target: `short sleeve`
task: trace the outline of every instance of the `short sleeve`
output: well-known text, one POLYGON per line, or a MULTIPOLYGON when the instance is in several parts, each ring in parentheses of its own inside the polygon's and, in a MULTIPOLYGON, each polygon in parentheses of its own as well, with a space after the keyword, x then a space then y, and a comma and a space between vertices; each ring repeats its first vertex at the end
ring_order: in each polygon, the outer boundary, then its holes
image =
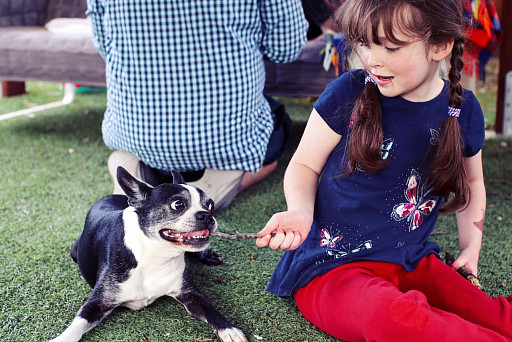
POLYGON ((471 157, 478 153, 482 148, 485 135, 485 121, 481 107, 476 97, 471 91, 465 90, 463 93, 463 98, 461 112, 459 119, 464 147, 464 152, 466 157, 471 157))
POLYGON ((352 72, 347 72, 343 74, 328 85, 325 90, 315 103, 314 107, 319 114, 333 131, 341 135, 344 134, 349 126, 352 112, 355 103, 364 86, 364 74, 363 70, 356 70, 352 72))

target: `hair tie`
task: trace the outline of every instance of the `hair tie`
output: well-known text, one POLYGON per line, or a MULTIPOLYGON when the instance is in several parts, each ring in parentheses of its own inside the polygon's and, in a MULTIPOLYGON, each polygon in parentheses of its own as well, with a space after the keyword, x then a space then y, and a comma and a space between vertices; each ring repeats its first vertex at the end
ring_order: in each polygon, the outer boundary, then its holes
POLYGON ((369 75, 368 74, 365 78, 365 85, 369 83, 370 82, 374 84, 376 87, 377 85, 377 84, 373 78, 369 75))
POLYGON ((449 115, 457 118, 457 116, 458 118, 461 112, 461 109, 460 108, 456 108, 450 107, 448 109, 448 113, 449 115))

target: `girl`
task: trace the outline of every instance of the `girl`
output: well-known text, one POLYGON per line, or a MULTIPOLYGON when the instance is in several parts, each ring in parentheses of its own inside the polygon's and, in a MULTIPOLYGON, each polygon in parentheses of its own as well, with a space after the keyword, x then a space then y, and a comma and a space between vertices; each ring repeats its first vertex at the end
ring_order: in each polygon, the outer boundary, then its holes
POLYGON ((315 325, 335 337, 349 341, 506 341, 512 340, 512 298, 491 298, 476 288, 438 258, 439 246, 427 240, 440 212, 456 212, 461 252, 452 266, 456 269, 463 266, 476 275, 482 238, 486 199, 483 177, 481 151, 484 134, 483 114, 475 96, 461 87, 460 76, 464 38, 461 0, 347 0, 335 15, 341 31, 360 55, 365 69, 346 73, 330 85, 316 103, 299 146, 286 171, 284 187, 288 210, 274 215, 259 233, 258 245, 287 250, 272 276, 268 289, 279 296, 293 296, 301 313, 315 325), (439 77, 440 63, 449 56, 450 60, 449 82, 439 77))

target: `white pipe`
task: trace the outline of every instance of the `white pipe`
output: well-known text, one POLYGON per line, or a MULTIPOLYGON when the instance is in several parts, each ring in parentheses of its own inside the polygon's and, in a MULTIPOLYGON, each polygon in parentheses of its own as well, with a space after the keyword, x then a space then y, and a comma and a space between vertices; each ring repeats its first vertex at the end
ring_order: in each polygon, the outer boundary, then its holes
POLYGON ((74 84, 70 83, 64 83, 64 96, 62 100, 33 107, 4 114, 0 115, 0 121, 22 116, 30 115, 31 114, 45 110, 58 107, 63 106, 70 104, 74 101, 75 93, 75 88, 74 84))

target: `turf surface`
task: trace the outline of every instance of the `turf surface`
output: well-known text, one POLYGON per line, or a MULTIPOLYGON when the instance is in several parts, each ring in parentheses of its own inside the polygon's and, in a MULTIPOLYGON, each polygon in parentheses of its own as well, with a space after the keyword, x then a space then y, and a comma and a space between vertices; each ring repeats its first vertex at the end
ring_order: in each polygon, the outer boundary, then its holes
MULTIPOLYGON (((110 192, 112 186, 106 163, 109 152, 101 139, 101 122, 105 104, 105 93, 79 94, 72 105, 37 114, 34 118, 24 117, 0 122, 0 193, 2 197, 0 204, 0 340, 5 341, 43 341, 54 337, 64 330, 91 292, 69 255, 69 248, 80 233, 87 210, 96 200, 110 192)), ((265 287, 282 252, 257 248, 252 240, 236 241, 214 238, 211 247, 224 257, 224 266, 210 267, 190 261, 193 277, 198 285, 229 320, 241 328, 252 341, 335 341, 305 320, 298 312, 292 300, 282 300, 265 291, 265 287)), ((484 145, 484 164, 488 195, 488 206, 483 247, 480 264, 480 278, 486 292, 492 295, 507 295, 512 292, 512 253, 509 249, 512 244, 512 202, 509 198, 512 190, 512 140, 489 140, 484 145)), ((180 304, 171 299, 163 298, 147 308, 137 312, 118 308, 99 326, 84 336, 83 341, 215 341, 215 335, 209 326, 191 317, 180 304)), ((243 232, 258 232, 272 214, 285 208, 282 186, 284 169, 293 151, 292 147, 275 173, 259 185, 242 193, 231 207, 217 215, 221 231, 228 233, 243 232)), ((62 95, 55 84, 28 83, 29 95, 0 100, 0 113, 59 99, 62 95)), ((443 250, 456 255, 459 250, 454 215, 445 215, 440 218, 434 237, 443 250)), ((284 99, 295 123, 296 144, 312 106, 308 100, 284 99)))

